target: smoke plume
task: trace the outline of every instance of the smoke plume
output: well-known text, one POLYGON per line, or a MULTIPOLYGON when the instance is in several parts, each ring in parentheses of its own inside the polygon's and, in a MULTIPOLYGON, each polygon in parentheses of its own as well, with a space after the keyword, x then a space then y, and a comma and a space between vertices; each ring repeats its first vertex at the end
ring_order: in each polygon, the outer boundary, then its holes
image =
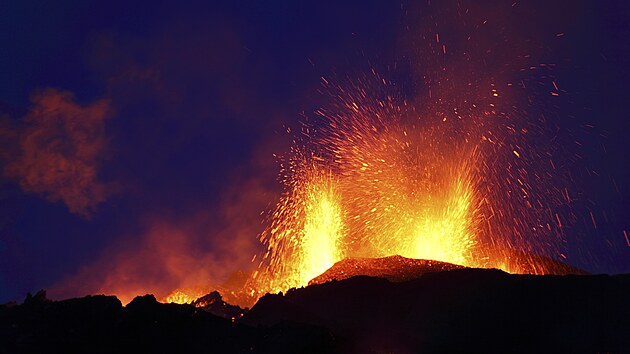
POLYGON ((98 166, 106 144, 104 132, 104 124, 109 108, 108 100, 100 100, 84 106, 77 104, 72 93, 53 89, 47 89, 31 96, 32 106, 28 114, 23 119, 24 127, 18 130, 18 144, 14 154, 9 159, 4 171, 5 175, 18 181, 22 189, 26 192, 42 195, 52 202, 62 201, 72 213, 87 217, 91 214, 96 206, 107 198, 108 192, 106 186, 98 178, 98 166))

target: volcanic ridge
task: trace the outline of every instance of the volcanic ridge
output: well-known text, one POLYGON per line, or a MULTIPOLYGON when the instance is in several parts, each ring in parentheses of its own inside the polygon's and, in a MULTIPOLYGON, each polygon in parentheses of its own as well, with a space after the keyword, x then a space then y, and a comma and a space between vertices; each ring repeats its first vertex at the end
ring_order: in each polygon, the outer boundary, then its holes
POLYGON ((0 304, 0 353, 104 353, 135 352, 171 353, 176 352, 275 353, 386 353, 460 352, 626 352, 630 350, 630 307, 630 275, 516 275, 493 269, 466 268, 448 263, 394 256, 374 259, 348 259, 341 261, 313 280, 304 288, 290 290, 285 294, 266 294, 249 310, 226 304, 219 293, 213 292, 188 305, 161 304, 151 295, 140 296, 124 307, 116 297, 99 295, 59 301, 49 301, 43 292, 27 297, 23 304, 0 304))

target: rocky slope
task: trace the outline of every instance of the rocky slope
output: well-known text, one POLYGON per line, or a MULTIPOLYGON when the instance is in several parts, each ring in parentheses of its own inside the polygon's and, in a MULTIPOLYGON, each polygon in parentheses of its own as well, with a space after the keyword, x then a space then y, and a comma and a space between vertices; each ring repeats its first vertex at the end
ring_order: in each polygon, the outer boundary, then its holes
POLYGON ((58 301, 47 300, 43 292, 27 298, 22 305, 10 304, 0 306, 0 353, 208 353, 324 353, 523 352, 630 352, 630 275, 511 275, 498 270, 463 268, 445 263, 389 257, 375 260, 348 260, 337 265, 305 288, 290 291, 283 295, 266 295, 248 312, 225 303, 217 293, 198 299, 197 306, 158 303, 152 295, 138 297, 125 307, 114 296, 96 296, 58 301), (204 307, 228 319, 203 311, 204 307))

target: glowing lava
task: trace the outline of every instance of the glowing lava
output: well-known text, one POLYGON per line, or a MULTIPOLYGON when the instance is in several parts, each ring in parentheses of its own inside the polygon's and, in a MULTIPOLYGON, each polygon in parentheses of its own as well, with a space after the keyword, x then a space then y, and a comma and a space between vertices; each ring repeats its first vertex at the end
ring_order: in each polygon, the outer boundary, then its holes
POLYGON ((209 293, 211 289, 207 287, 196 287, 194 288, 183 288, 174 290, 162 299, 160 301, 164 303, 189 304, 209 293))
POLYGON ((337 191, 338 186, 330 173, 321 172, 316 164, 310 163, 305 159, 292 162, 294 169, 304 172, 288 181, 291 188, 278 205, 273 215, 272 223, 265 236, 269 249, 265 257, 270 260, 270 271, 266 275, 265 288, 271 291, 281 291, 304 284, 329 268, 344 257, 342 240, 345 234, 344 220, 340 197, 337 191), (287 261, 286 255, 291 255, 291 261, 287 261))
POLYGON ((330 115, 320 111, 326 123, 316 131, 307 128, 308 141, 301 147, 297 146, 283 167, 283 176, 287 189, 272 215, 271 225, 261 237, 268 248, 252 286, 254 293, 285 291, 290 288, 303 286, 344 257, 372 258, 399 255, 410 258, 438 260, 468 266, 478 266, 472 250, 477 243, 478 205, 474 165, 480 157, 475 146, 471 144, 450 145, 448 140, 440 138, 446 132, 434 127, 420 124, 407 116, 406 107, 397 104, 391 97, 370 103, 366 93, 361 100, 343 101, 344 107, 330 115))
MULTIPOLYGON (((498 111, 493 101, 482 106, 467 101, 467 109, 454 109, 456 119, 448 119, 444 113, 431 113, 393 95, 383 94, 391 85, 374 74, 380 89, 364 82, 350 91, 336 88, 336 106, 316 112, 319 120, 306 124, 288 156, 281 160, 281 179, 285 189, 260 237, 266 248, 258 267, 243 289, 245 300, 236 300, 248 306, 267 292, 276 293, 303 286, 343 259, 373 259, 398 255, 409 258, 439 261, 467 267, 494 267, 513 273, 545 274, 574 272, 552 259, 563 234, 558 209, 565 205, 559 192, 565 189, 554 183, 554 172, 539 162, 541 152, 534 148, 526 151, 527 143, 524 137, 534 129, 517 129, 528 117, 498 111)), ((174 293, 176 301, 191 301, 191 295, 174 293)), ((494 91, 488 90, 491 100, 498 99, 494 91)), ((546 135, 543 129, 538 138, 546 135)))
MULTIPOLYGON (((285 188, 280 200, 270 214, 269 225, 259 238, 267 248, 258 267, 234 302, 249 306, 265 293, 284 292, 291 288, 302 287, 343 259, 374 259, 398 255, 409 258, 437 261, 468 267, 497 268, 513 273, 545 274, 575 272, 553 258, 563 234, 560 214, 556 211, 564 206, 562 188, 554 179, 554 172, 538 162, 541 153, 534 147, 526 151, 528 144, 524 138, 531 130, 517 128, 527 117, 497 111, 495 103, 488 103, 484 109, 471 102, 465 114, 463 109, 455 110, 457 119, 448 120, 442 113, 429 114, 404 100, 382 92, 364 83, 350 92, 338 88, 337 104, 330 109, 317 111, 318 121, 307 124, 288 155, 282 160, 280 177, 285 188)), ((189 302, 202 295, 179 290, 166 300, 176 302, 189 302)), ((389 89, 389 84, 375 75, 379 84, 389 89)), ((489 89, 491 100, 498 98, 489 89)))

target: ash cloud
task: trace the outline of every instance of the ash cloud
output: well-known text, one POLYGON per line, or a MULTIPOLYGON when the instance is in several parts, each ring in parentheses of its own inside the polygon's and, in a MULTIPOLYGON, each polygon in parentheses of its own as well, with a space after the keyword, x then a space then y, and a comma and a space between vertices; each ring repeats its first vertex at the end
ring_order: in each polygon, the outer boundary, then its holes
POLYGON ((8 161, 4 170, 5 176, 16 180, 24 191, 41 195, 51 202, 62 201, 72 213, 87 217, 91 215, 95 207, 107 199, 108 187, 98 179, 99 161, 103 155, 107 140, 105 136, 104 125, 109 109, 109 101, 101 100, 85 105, 76 104, 74 95, 70 92, 53 89, 46 89, 31 96, 32 106, 23 120, 24 126, 17 129, 15 137, 17 144, 6 157, 8 161))

